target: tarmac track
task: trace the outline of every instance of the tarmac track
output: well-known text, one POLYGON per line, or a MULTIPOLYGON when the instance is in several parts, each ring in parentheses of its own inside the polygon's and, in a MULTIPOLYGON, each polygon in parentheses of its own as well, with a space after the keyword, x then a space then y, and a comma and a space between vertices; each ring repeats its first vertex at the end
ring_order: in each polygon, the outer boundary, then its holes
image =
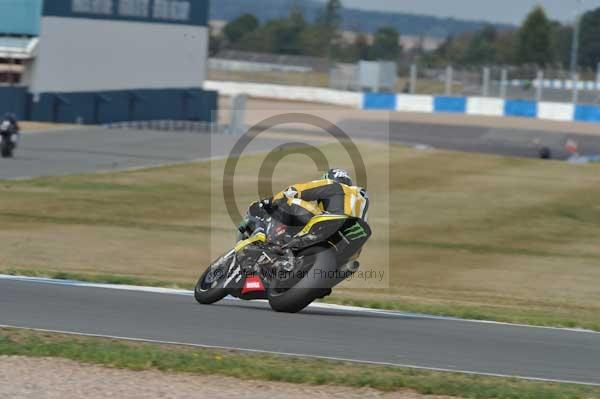
MULTIPOLYGON (((86 173, 107 172, 188 162, 227 156, 239 137, 228 135, 212 135, 204 133, 180 132, 168 132, 148 130, 109 129, 99 128, 82 128, 22 134, 20 144, 13 159, 0 159, 0 179, 22 179, 43 176, 55 176, 86 173)), ((287 141, 275 139, 261 139, 253 142, 246 151, 253 152, 270 149, 287 141)))
MULTIPOLYGON (((239 137, 227 135, 212 135, 200 133, 168 132, 145 130, 112 130, 101 128, 83 128, 23 134, 15 159, 0 159, 0 179, 18 179, 42 176, 49 176, 122 170, 194 161, 227 156, 239 137)), ((550 148, 555 159, 566 159, 569 155, 563 147, 568 138, 576 139, 585 154, 600 154, 600 136, 516 129, 415 123, 394 121, 381 121, 370 119, 343 119, 338 124, 351 138, 366 139, 412 145, 427 145, 435 148, 521 157, 538 157, 541 145, 550 148)), ((269 150, 290 140, 281 137, 254 140, 246 151, 269 150)), ((308 129, 286 128, 285 133, 304 134, 307 142, 311 143, 311 136, 322 136, 323 132, 308 129)), ((277 133, 285 132, 279 127, 277 133)))
POLYGON ((386 312, 313 306, 298 314, 282 314, 271 311, 266 303, 225 300, 213 306, 201 306, 196 303, 190 293, 167 290, 161 293, 124 289, 104 288, 100 285, 92 285, 0 276, 0 325, 165 342, 331 358, 391 365, 406 366, 591 384, 600 384, 600 333, 477 322, 386 312))

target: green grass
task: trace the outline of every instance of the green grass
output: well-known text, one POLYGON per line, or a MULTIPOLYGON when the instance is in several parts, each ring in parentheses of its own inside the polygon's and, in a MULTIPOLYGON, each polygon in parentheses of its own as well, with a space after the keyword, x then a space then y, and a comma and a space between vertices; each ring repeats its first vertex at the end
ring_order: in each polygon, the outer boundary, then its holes
POLYGON ((299 384, 322 385, 326 384, 355 387, 368 387, 383 391, 413 390, 422 394, 449 395, 463 398, 486 399, 490 398, 515 399, 541 398, 548 399, 585 399, 600 398, 600 389, 591 386, 535 382, 517 379, 467 375, 466 374, 433 372, 404 368, 364 365, 313 359, 295 358, 263 354, 138 343, 106 339, 35 332, 26 330, 0 329, 0 356, 58 357, 86 363, 133 370, 158 370, 166 372, 182 372, 198 374, 214 374, 246 379, 285 382, 299 384))
POLYGON ((70 280, 84 282, 120 285, 129 285, 151 287, 176 288, 192 290, 195 286, 192 284, 184 284, 167 281, 145 279, 137 277, 117 275, 90 274, 66 272, 48 271, 20 269, 8 269, 4 270, 0 270, 0 274, 15 276, 36 277, 60 280, 70 280))

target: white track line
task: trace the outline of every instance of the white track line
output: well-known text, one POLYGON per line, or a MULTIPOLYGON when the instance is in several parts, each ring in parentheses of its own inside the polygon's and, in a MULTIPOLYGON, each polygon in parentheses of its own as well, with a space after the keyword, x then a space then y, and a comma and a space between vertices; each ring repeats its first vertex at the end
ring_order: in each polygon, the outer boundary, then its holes
POLYGON ((0 328, 24 329, 33 331, 100 338, 116 339, 129 341, 168 345, 174 345, 207 349, 227 350, 283 356, 344 362, 373 365, 403 368, 408 368, 420 370, 461 374, 468 374, 492 377, 511 378, 540 382, 546 382, 593 386, 600 386, 600 383, 589 383, 578 381, 532 377, 506 374, 480 372, 465 370, 440 368, 420 366, 407 364, 400 364, 384 362, 370 361, 328 356, 312 355, 273 351, 243 348, 223 346, 196 344, 173 341, 167 341, 127 337, 79 332, 56 330, 34 328, 0 324, 0 328))
MULTIPOLYGON (((452 317, 395 311, 368 308, 317 302, 309 305, 309 308, 316 309, 336 310, 357 313, 365 313, 399 317, 403 318, 407 317, 425 319, 495 325, 527 328, 531 328, 553 330, 567 332, 594 334, 600 334, 600 332, 586 329, 540 326, 512 323, 492 321, 467 319, 452 317)), ((6 275, 0 274, 0 280, 19 281, 24 282, 81 287, 143 292, 171 295, 176 295, 193 296, 193 291, 181 289, 156 287, 151 287, 130 285, 110 284, 77 281, 73 280, 60 280, 48 278, 6 275)), ((234 300, 239 300, 230 296, 225 299, 234 300)), ((252 301, 255 302, 267 302, 265 301, 252 301)))

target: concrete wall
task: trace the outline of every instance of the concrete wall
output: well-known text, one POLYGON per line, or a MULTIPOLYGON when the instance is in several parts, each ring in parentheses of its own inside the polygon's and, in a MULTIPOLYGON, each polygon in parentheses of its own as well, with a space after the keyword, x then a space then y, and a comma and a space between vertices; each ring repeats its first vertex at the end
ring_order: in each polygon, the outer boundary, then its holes
POLYGON ((39 44, 38 55, 32 66, 30 89, 31 93, 58 92, 77 92, 150 88, 155 89, 201 87, 206 77, 208 28, 201 26, 95 19, 52 17, 43 17, 41 25, 41 39, 39 44))
POLYGON ((301 101, 348 106, 356 108, 360 108, 363 98, 362 93, 335 90, 322 88, 266 84, 239 82, 211 81, 205 81, 204 89, 218 91, 221 95, 231 96, 239 94, 246 94, 252 97, 268 98, 295 101, 301 101))
POLYGON ((312 71, 312 68, 308 67, 273 63, 259 62, 246 61, 226 59, 216 58, 210 58, 208 62, 210 69, 225 71, 257 72, 287 72, 308 73, 312 71))

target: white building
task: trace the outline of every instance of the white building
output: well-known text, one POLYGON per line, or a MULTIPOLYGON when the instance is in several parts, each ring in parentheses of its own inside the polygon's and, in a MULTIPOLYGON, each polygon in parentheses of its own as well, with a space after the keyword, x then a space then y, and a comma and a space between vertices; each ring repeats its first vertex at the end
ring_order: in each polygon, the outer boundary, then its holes
MULTIPOLYGON (((21 74, 19 82, 11 76, 3 81, 14 86, 17 82, 26 93, 25 116, 33 119, 91 123, 109 122, 132 119, 207 119, 207 110, 198 107, 216 107, 215 94, 204 92, 202 86, 206 78, 209 34, 207 25, 208 0, 0 0, 0 60, 16 69, 13 74, 21 74)), ((0 86, 0 108, 2 105, 2 91, 0 86)))

